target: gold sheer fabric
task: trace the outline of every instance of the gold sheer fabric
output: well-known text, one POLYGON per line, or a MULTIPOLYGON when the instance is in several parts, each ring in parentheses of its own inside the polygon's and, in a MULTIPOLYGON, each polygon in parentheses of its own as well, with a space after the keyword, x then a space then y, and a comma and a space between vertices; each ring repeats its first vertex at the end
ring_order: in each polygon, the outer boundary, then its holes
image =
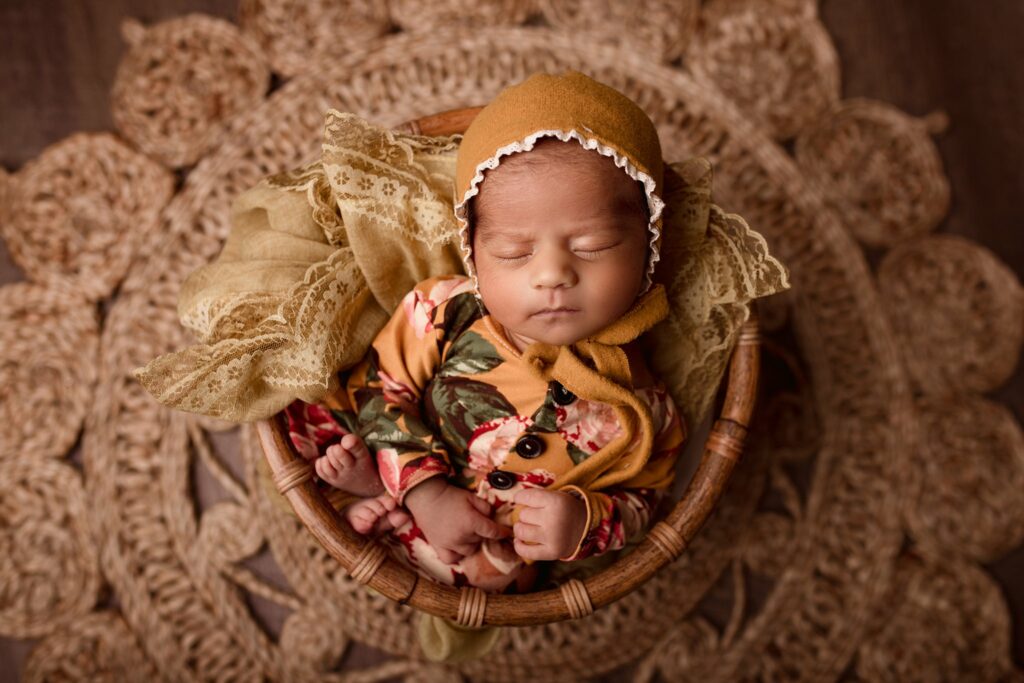
MULTIPOLYGON (((217 261, 194 272, 183 286, 179 302, 180 321, 197 334, 199 344, 162 356, 135 372, 141 384, 162 403, 178 409, 234 421, 250 421, 269 417, 297 398, 318 402, 335 386, 337 372, 358 362, 403 295, 420 281, 434 275, 463 272, 453 206, 456 154, 460 137, 413 136, 382 129, 353 115, 332 111, 327 116, 322 159, 300 169, 267 178, 241 196, 234 206, 231 232, 217 261)), ((662 376, 690 425, 702 419, 717 389, 739 329, 749 315, 751 300, 789 288, 786 269, 769 254, 764 239, 737 216, 726 214, 710 202, 711 174, 707 160, 698 159, 672 166, 666 177, 666 202, 662 256, 654 278, 668 289, 670 317, 647 335, 651 364, 662 376)))

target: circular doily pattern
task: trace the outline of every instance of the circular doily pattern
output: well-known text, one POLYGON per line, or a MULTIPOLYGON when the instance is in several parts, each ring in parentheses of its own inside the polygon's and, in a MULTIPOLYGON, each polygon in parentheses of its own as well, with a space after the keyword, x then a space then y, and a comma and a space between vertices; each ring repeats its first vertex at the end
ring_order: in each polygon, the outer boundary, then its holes
POLYGON ((535 0, 493 0, 489 2, 478 2, 474 0, 439 0, 429 3, 425 3, 414 0, 389 0, 388 6, 392 20, 404 29, 411 32, 424 32, 441 30, 453 27, 482 28, 507 25, 522 24, 535 10, 535 0))
POLYGON ((949 184, 943 172, 938 152, 929 134, 945 127, 944 117, 939 114, 924 120, 914 119, 887 105, 874 101, 854 99, 837 104, 832 111, 798 136, 795 147, 796 159, 820 185, 831 203, 837 208, 848 228, 858 240, 871 247, 887 247, 907 238, 929 232, 936 227, 948 211, 950 199, 949 184))
POLYGON ((111 94, 111 106, 114 122, 125 137, 146 153, 172 167, 193 164, 217 142, 226 121, 262 100, 269 86, 269 74, 259 47, 233 24, 203 15, 194 14, 160 23, 147 29, 136 21, 126 21, 122 30, 130 47, 119 67, 111 94))
POLYGON ((994 560, 1020 544, 1024 537, 1024 435, 1009 409, 977 396, 958 395, 947 398, 927 397, 918 403, 919 437, 921 441, 914 450, 916 496, 907 506, 909 532, 923 545, 932 546, 940 556, 964 555, 982 562, 994 560))
POLYGON ((39 683, 57 681, 98 681, 113 683, 128 681, 157 680, 157 673, 139 647, 134 635, 118 615, 108 612, 96 612, 83 617, 48 637, 35 647, 25 665, 24 683, 39 683))
POLYGON ((755 9, 726 14, 707 24, 692 47, 687 63, 691 70, 710 87, 718 88, 770 135, 778 139, 789 139, 825 112, 839 98, 839 75, 838 60, 828 35, 818 21, 792 14, 773 6, 757 4, 755 9))
POLYGON ((60 276, 72 280, 74 288, 92 300, 109 295, 124 276, 143 236, 156 227, 159 212, 173 193, 173 176, 159 165, 134 151, 112 135, 78 133, 49 147, 10 178, 6 209, 0 217, 0 231, 14 260, 32 281, 43 282, 60 276))
POLYGON ((558 29, 578 36, 582 40, 594 40, 621 44, 628 49, 636 50, 657 61, 670 62, 684 54, 696 31, 700 12, 699 0, 644 0, 640 2, 626 3, 604 0, 593 2, 582 0, 540 0, 539 5, 549 23, 558 29))
POLYGON ((997 388, 1011 376, 1016 366, 1024 339, 1024 292, 1014 273, 985 248, 962 238, 950 235, 937 235, 904 244, 887 254, 878 269, 878 285, 893 329, 900 340, 908 372, 919 388, 927 394, 948 394, 964 391, 983 393, 997 388))
POLYGON ((96 550, 90 530, 82 484, 78 473, 69 466, 53 460, 0 460, 0 633, 19 638, 36 637, 50 632, 57 626, 72 621, 89 613, 97 600, 100 580, 96 550))
POLYGON ((706 0, 702 9, 702 20, 708 24, 714 24, 726 16, 740 13, 751 10, 764 10, 767 6, 774 12, 812 19, 817 18, 817 0, 706 0))
POLYGON ((54 283, 48 287, 27 283, 16 283, 0 287, 0 372, 0 421, 5 426, 0 432, 0 460, 15 459, 37 462, 45 458, 64 456, 74 444, 92 400, 97 368, 99 330, 94 308, 69 287, 54 283))
POLYGON ((352 47, 358 47, 386 33, 389 27, 389 18, 386 3, 373 0, 242 0, 239 6, 239 22, 243 31, 256 42, 269 61, 274 71, 285 76, 296 76, 315 60, 337 55, 352 47))
POLYGON ((998 587, 979 567, 953 557, 943 556, 927 558, 911 555, 900 558, 889 599, 882 602, 871 635, 858 652, 856 672, 861 681, 948 681, 965 680, 988 681, 1003 680, 1012 668, 1009 658, 1009 614, 998 587))

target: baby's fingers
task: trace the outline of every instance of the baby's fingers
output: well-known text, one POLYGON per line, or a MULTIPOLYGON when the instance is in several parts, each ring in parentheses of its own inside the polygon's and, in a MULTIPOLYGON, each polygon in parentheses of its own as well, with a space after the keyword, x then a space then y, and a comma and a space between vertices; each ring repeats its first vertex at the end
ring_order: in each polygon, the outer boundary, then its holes
POLYGON ((474 494, 472 494, 467 497, 473 507, 484 516, 489 516, 491 512, 491 505, 485 500, 474 494))
POLYGON ((524 559, 541 561, 559 559, 551 553, 547 545, 539 544, 533 544, 517 539, 514 542, 514 548, 517 554, 524 559))
POLYGON ((524 541, 530 543, 544 543, 545 539, 544 529, 540 526, 532 524, 526 524, 518 521, 513 528, 515 538, 519 541, 524 541))
POLYGON ((499 539, 506 538, 512 535, 512 531, 509 527, 501 525, 488 518, 481 515, 475 519, 471 529, 474 533, 483 539, 499 539))

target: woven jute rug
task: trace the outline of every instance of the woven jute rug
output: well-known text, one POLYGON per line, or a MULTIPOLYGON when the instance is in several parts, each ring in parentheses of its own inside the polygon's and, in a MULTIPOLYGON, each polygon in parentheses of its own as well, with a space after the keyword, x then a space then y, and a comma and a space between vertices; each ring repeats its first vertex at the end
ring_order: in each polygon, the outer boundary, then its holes
POLYGON ((997 585, 982 567, 1024 541, 1024 436, 1009 410, 985 396, 1014 373, 1024 335, 1024 291, 997 257, 970 241, 933 233, 947 212, 950 191, 931 137, 946 125, 941 114, 917 120, 880 102, 841 100, 837 57, 812 0, 647 0, 641 3, 527 2, 357 2, 245 0, 234 24, 195 14, 153 26, 125 25, 128 48, 111 99, 117 132, 72 135, 0 182, 0 235, 31 281, 0 290, 0 635, 36 641, 23 673, 26 680, 559 681, 600 677, 617 680, 1024 680, 1010 659, 1010 615, 997 585), (261 177, 316 158, 326 109, 350 110, 387 126, 447 109, 484 103, 504 86, 538 70, 578 69, 620 89, 639 102, 657 123, 669 161, 704 154, 716 167, 716 202, 745 216, 792 272, 793 289, 759 311, 766 328, 765 385, 750 446, 721 507, 685 554, 629 597, 580 621, 504 631, 493 654, 452 668, 427 663, 417 650, 413 613, 355 584, 256 481, 261 455, 249 430, 159 408, 130 377, 131 369, 190 341, 176 320, 176 295, 186 274, 215 257, 227 233, 229 202, 261 177), (81 432, 81 465, 67 456, 81 432))

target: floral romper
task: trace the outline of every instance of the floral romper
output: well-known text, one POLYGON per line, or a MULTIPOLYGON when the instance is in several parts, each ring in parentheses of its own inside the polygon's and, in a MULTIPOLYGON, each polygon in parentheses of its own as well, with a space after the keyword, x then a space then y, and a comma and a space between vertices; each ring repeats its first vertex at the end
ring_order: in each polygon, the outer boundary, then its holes
MULTIPOLYGON (((512 525, 512 499, 520 489, 549 486, 557 477, 602 448, 620 433, 620 425, 610 405, 577 398, 556 381, 546 382, 533 375, 491 317, 483 313, 468 277, 442 276, 423 281, 407 295, 362 362, 348 372, 343 386, 320 407, 297 402, 288 408, 290 436, 298 451, 308 458, 317 457, 349 431, 357 433, 375 455, 385 489, 401 504, 408 490, 430 477, 444 475, 452 484, 472 490, 492 506, 497 523, 512 525)), ((442 562, 413 520, 391 532, 394 547, 411 565, 442 582, 501 590, 514 581, 526 562, 515 553, 511 540, 484 541, 479 552, 452 565, 442 562)), ((645 529, 659 496, 671 481, 658 489, 613 487, 597 492, 564 487, 587 502, 587 530, 573 554, 563 560, 578 560, 622 548, 633 535, 645 529)), ((666 389, 659 384, 634 390, 650 408, 654 426, 654 448, 645 468, 671 466, 684 440, 685 428, 666 389)))

